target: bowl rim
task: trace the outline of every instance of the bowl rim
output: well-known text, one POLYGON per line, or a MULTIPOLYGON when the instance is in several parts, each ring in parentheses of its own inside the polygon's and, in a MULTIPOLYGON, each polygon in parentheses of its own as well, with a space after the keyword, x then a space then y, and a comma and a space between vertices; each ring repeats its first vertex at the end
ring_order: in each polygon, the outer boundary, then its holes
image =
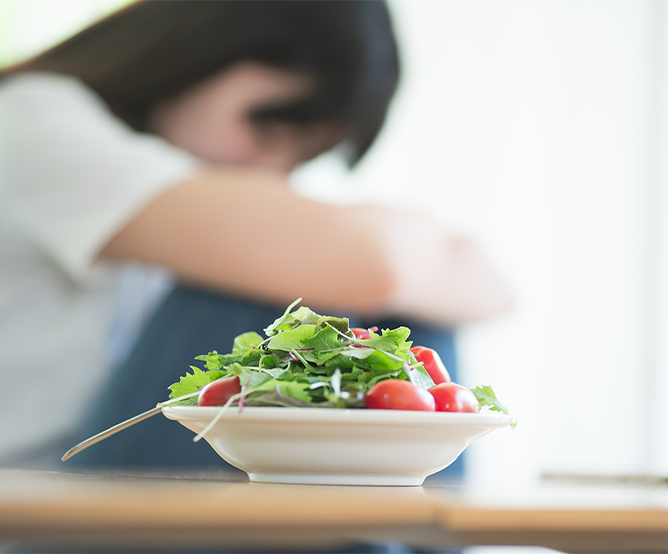
MULTIPOLYGON (((498 428, 509 426, 514 418, 510 415, 488 411, 476 413, 412 411, 407 410, 351 409, 291 407, 244 407, 241 412, 236 405, 227 409, 220 418, 221 421, 237 421, 275 423, 307 423, 347 425, 370 424, 410 425, 423 425, 498 428)), ((213 406, 202 407, 198 406, 163 406, 162 411, 167 418, 179 421, 210 421, 218 415, 220 408, 213 406)))

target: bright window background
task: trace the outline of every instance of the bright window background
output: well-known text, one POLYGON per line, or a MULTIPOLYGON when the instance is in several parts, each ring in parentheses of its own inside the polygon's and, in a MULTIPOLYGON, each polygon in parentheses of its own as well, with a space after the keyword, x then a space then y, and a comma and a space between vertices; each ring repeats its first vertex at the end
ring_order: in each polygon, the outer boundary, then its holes
POLYGON ((130 2, 132 0, 0 0, 0 65, 6 65, 34 54, 72 35, 91 22, 130 2))
MULTIPOLYGON (((668 388, 666 264, 668 200, 666 196, 668 125, 665 31, 668 12, 661 1, 533 0, 395 0, 391 2, 402 48, 404 78, 389 121, 373 151, 350 176, 330 157, 320 158, 294 176, 304 194, 345 202, 356 198, 409 206, 439 221, 445 228, 477 237, 512 285, 517 303, 512 313, 491 322, 468 327, 459 333, 463 384, 491 384, 519 421, 518 429, 496 432, 468 448, 469 480, 475 486, 534 483, 546 472, 625 474, 650 473, 668 475, 668 414, 660 397, 668 388)), ((0 0, 0 61, 4 64, 38 51, 125 2, 114 0, 0 0)))
MULTIPOLYGON (((668 390, 666 342, 666 231, 664 227, 666 170, 665 47, 666 9, 661 1, 489 1, 395 0, 392 4, 405 62, 404 80, 388 124, 378 145, 351 178, 357 196, 417 208, 452 229, 475 236, 495 259, 514 289, 516 304, 512 314, 461 330, 460 342, 464 385, 491 384, 520 421, 517 430, 497 432, 469 447, 469 482, 482 487, 496 483, 533 483, 544 473, 668 474, 668 411, 662 407, 662 391, 668 390)), ((323 168, 312 167, 303 180, 324 183, 323 168)), ((318 194, 336 196, 333 185, 318 194)))

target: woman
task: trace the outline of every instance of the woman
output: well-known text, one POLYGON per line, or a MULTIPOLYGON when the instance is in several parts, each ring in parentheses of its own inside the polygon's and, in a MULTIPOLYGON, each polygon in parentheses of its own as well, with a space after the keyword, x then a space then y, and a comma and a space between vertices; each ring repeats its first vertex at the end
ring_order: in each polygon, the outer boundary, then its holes
MULTIPOLYGON (((235 332, 260 328, 298 296, 317 311, 359 315, 376 321, 389 316, 420 326, 451 349, 451 337, 443 328, 496 314, 507 306, 506 290, 472 244, 443 236, 428 223, 409 213, 371 206, 337 207, 301 198, 289 189, 289 171, 325 151, 338 146, 352 165, 364 155, 380 129, 398 79, 397 51, 386 6, 383 2, 252 2, 146 1, 133 4, 33 59, 3 72, 0 87, 0 272, 0 370, 13 389, 28 392, 11 396, 2 404, 1 454, 8 460, 34 456, 39 444, 62 450, 83 420, 94 431, 149 407, 165 397, 165 387, 183 373, 195 355, 211 349, 228 350, 235 332), (140 262, 142 280, 155 278, 149 267, 163 268, 182 283, 163 300, 127 358, 122 347, 112 360, 106 346, 118 303, 118 288, 127 262, 140 262), (114 362, 121 367, 106 386, 114 362)), ((88 463, 119 464, 197 464, 202 453, 180 455, 164 437, 151 446, 145 437, 159 435, 148 423, 127 436, 142 448, 112 443, 88 463)), ((130 307, 145 314, 154 309, 146 294, 130 307)), ((174 423, 165 432, 174 437, 174 423)))

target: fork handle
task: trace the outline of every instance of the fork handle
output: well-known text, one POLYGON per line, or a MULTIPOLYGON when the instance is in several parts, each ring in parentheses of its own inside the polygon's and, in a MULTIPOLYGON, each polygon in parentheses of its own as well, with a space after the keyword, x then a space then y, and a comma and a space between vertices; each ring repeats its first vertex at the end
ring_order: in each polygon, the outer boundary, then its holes
POLYGON ((61 460, 65 461, 89 447, 125 429, 133 425, 151 417, 161 412, 162 406, 158 406, 122 422, 79 443, 70 449, 62 456, 61 460))

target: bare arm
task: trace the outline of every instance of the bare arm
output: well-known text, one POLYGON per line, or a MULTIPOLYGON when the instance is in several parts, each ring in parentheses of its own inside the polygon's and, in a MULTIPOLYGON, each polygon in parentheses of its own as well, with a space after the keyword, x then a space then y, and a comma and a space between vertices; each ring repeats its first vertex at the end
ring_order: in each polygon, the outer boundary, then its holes
POLYGON ((302 296, 305 304, 322 309, 363 314, 399 313, 428 320, 438 324, 452 324, 493 315, 507 307, 507 294, 504 287, 472 246, 447 242, 432 229, 416 218, 391 210, 371 206, 337 207, 299 197, 290 190, 284 175, 254 169, 232 168, 213 168, 203 171, 191 180, 178 185, 155 200, 123 228, 104 248, 100 257, 112 259, 133 259, 169 268, 183 280, 220 290, 284 304, 302 296))

